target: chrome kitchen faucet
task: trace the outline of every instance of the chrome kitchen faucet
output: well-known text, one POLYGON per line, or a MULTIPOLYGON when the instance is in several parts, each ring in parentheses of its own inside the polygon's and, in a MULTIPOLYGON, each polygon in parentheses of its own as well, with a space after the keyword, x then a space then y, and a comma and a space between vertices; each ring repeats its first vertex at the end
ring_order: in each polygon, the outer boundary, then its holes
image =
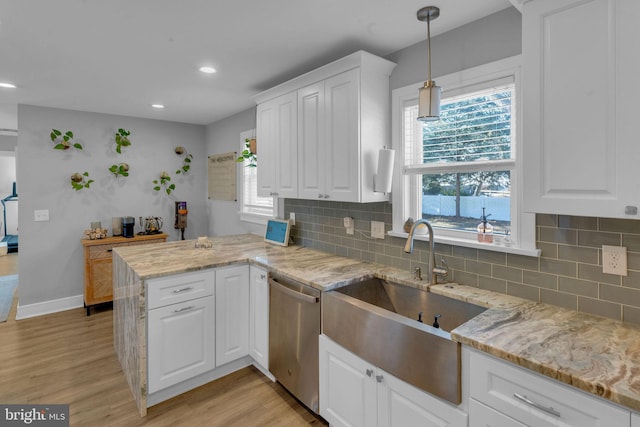
POLYGON ((444 267, 436 267, 435 258, 435 249, 434 232, 430 223, 424 219, 418 219, 411 227, 404 249, 404 253, 412 253, 414 244, 414 233, 417 226, 421 224, 425 224, 429 233, 429 248, 430 252, 429 265, 429 274, 430 280, 429 284, 437 284, 437 280, 438 276, 446 277, 448 273, 448 269, 443 259, 444 267))

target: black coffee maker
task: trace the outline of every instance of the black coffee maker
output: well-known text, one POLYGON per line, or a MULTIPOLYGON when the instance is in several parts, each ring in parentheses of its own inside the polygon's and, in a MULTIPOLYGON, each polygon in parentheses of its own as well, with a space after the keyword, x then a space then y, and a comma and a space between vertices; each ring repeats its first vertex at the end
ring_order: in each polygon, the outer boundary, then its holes
POLYGON ((135 218, 130 216, 127 216, 122 218, 122 232, 123 237, 128 238, 133 238, 134 236, 134 232, 135 218))

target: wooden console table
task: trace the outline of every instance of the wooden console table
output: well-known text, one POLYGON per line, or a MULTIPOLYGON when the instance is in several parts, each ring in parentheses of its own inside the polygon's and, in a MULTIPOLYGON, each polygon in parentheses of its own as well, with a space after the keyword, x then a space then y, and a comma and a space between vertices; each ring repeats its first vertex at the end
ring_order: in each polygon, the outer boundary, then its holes
POLYGON ((90 314, 90 306, 113 301, 112 266, 112 251, 114 247, 123 246, 165 242, 168 236, 165 234, 153 234, 151 235, 136 235, 132 238, 125 238, 120 236, 94 240, 82 239, 81 242, 83 246, 85 267, 84 274, 84 303, 88 317, 90 314))

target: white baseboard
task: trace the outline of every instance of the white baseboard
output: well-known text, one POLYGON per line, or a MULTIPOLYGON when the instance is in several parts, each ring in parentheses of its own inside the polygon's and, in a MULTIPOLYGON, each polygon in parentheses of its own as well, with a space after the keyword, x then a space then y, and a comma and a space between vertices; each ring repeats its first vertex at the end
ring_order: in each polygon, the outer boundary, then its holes
POLYGON ((44 315, 71 309, 79 308, 84 306, 84 298, 83 293, 79 295, 47 301, 25 305, 20 305, 19 301, 18 303, 16 315, 16 320, 19 320, 44 315))

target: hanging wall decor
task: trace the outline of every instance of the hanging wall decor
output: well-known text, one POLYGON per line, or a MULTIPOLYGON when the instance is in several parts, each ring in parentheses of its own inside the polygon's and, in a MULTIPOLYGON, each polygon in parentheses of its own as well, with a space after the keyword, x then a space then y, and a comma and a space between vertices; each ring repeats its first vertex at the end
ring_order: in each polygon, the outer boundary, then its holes
POLYGON ((82 145, 78 143, 72 143, 74 136, 73 131, 68 131, 63 134, 62 132, 56 129, 52 129, 50 135, 51 141, 57 144, 52 148, 60 150, 66 150, 72 147, 81 150, 83 149, 82 145))
POLYGON ((83 174, 77 172, 71 175, 70 182, 72 187, 77 191, 81 190, 84 188, 90 188, 90 184, 95 181, 89 178, 89 173, 85 171, 83 174))
POLYGON ((119 154, 123 153, 122 152, 122 147, 127 147, 131 145, 131 143, 128 137, 131 133, 120 127, 116 133, 115 132, 116 152, 119 154))
POLYGON ((240 163, 244 162, 245 160, 249 161, 246 167, 257 167, 257 155, 256 138, 246 138, 245 141, 245 148, 236 161, 240 163))
POLYGON ((113 173, 116 178, 119 176, 128 177, 129 175, 129 165, 126 163, 121 163, 117 165, 115 164, 109 167, 109 172, 113 173))
POLYGON ((154 190, 159 192, 163 187, 167 195, 169 195, 175 190, 175 184, 171 183, 171 178, 167 172, 164 171, 160 173, 159 179, 153 180, 153 185, 155 183, 154 190))
POLYGON ((176 174, 187 174, 190 170, 191 164, 192 158, 193 160, 193 155, 189 154, 184 147, 179 146, 175 148, 175 153, 180 156, 180 155, 184 155, 183 163, 180 169, 176 170, 176 174))

